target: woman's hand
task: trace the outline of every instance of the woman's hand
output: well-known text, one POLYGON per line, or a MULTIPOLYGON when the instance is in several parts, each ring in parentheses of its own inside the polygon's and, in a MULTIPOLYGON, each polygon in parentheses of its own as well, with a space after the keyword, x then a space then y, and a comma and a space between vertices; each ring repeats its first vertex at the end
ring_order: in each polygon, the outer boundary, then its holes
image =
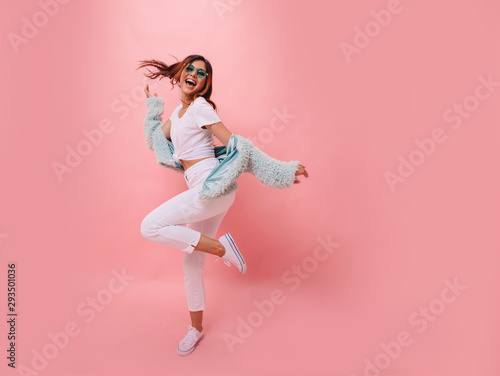
MULTIPOLYGON (((148 99, 149 98, 152 96, 150 92, 149 91, 149 86, 150 85, 146 84, 145 88, 145 92, 148 99)), ((155 92, 154 96, 157 97, 157 95, 155 92)))
MULTIPOLYGON (((308 176, 308 174, 305 168, 306 167, 301 164, 299 164, 299 167, 295 174, 297 176, 302 174, 303 175, 307 178, 308 176)), ((296 183, 300 183, 301 181, 296 178, 295 179, 294 184, 296 183)))

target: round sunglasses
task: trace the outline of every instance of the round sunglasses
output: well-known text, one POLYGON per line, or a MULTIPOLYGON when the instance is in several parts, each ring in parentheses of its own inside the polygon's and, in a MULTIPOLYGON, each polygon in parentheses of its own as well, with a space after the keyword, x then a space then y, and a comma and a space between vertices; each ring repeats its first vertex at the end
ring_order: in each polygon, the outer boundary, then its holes
POLYGON ((203 79, 209 74, 204 70, 200 68, 196 69, 196 67, 194 65, 190 64, 188 64, 185 69, 185 72, 189 74, 195 71, 196 70, 196 74, 198 78, 203 79))

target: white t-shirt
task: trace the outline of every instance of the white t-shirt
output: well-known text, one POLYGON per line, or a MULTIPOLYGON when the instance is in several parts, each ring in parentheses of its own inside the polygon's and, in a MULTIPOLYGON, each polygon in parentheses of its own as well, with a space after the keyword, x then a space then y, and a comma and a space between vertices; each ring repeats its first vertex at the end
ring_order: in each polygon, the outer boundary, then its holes
POLYGON ((170 118, 171 122, 170 137, 175 150, 173 157, 174 161, 180 162, 180 159, 186 160, 190 160, 208 157, 215 157, 214 148, 214 137, 211 131, 202 127, 206 125, 210 125, 221 121, 212 106, 208 103, 204 97, 197 97, 190 105, 179 120, 178 114, 183 105, 181 104, 175 108, 170 118))

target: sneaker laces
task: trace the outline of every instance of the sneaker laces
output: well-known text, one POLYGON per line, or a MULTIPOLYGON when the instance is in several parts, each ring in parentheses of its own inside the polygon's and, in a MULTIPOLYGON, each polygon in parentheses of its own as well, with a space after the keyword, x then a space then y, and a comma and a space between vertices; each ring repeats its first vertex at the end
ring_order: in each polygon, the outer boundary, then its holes
POLYGON ((233 264, 232 263, 224 259, 221 258, 223 257, 220 257, 216 259, 215 262, 216 262, 222 259, 227 266, 229 267, 233 264))
POLYGON ((197 337, 196 333, 197 329, 190 325, 188 325, 189 330, 187 335, 186 336, 182 341, 182 344, 191 343, 196 342, 198 338, 197 337))

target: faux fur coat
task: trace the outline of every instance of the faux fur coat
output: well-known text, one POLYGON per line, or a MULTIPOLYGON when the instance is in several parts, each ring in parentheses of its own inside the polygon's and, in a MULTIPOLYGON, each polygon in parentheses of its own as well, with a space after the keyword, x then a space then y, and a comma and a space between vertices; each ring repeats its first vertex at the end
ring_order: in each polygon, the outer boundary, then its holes
MULTIPOLYGON (((240 135, 232 134, 227 146, 214 146, 215 156, 220 162, 207 177, 199 194, 200 199, 205 200, 225 195, 238 188, 236 181, 243 172, 251 172, 259 181, 268 186, 281 189, 291 187, 295 179, 295 174, 299 167, 299 161, 293 161, 285 162, 272 158, 253 145, 250 140, 240 135)), ((158 164, 172 169, 178 172, 184 173, 184 169, 181 163, 174 161, 173 156, 175 150, 172 142, 165 137, 162 128, 162 115, 164 111, 164 99, 159 97, 148 97, 146 101, 147 112, 144 122, 144 129, 147 147, 155 152, 158 164)))

